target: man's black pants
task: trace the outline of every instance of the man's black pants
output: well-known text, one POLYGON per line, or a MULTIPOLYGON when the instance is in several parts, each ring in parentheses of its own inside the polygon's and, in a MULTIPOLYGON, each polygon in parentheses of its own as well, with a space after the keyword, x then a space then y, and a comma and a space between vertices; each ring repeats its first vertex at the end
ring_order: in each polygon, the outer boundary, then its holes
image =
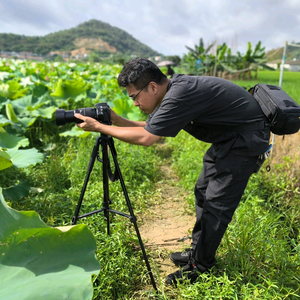
POLYGON ((251 174, 255 171, 258 158, 257 156, 253 157, 239 156, 230 152, 223 158, 218 158, 214 156, 211 147, 203 157, 203 169, 197 181, 195 188, 196 221, 192 235, 193 240, 192 244, 193 250, 193 256, 196 265, 200 270, 204 271, 212 267, 216 262, 215 255, 224 234, 241 199, 251 174))

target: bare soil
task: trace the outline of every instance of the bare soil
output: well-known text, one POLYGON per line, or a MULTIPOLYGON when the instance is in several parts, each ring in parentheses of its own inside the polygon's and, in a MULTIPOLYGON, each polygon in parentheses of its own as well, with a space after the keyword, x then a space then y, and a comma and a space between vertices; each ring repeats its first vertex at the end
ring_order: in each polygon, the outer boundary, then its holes
POLYGON ((170 253, 184 250, 186 248, 190 248, 191 238, 191 233, 195 220, 195 214, 188 212, 185 197, 185 192, 178 188, 175 184, 179 179, 169 166, 163 166, 162 169, 164 179, 161 182, 157 183, 157 187, 161 192, 161 198, 155 206, 151 207, 147 213, 139 217, 143 224, 138 227, 145 244, 146 251, 151 249, 152 257, 158 269, 159 274, 162 279, 168 274, 173 272, 179 269, 170 261, 169 257, 170 253))

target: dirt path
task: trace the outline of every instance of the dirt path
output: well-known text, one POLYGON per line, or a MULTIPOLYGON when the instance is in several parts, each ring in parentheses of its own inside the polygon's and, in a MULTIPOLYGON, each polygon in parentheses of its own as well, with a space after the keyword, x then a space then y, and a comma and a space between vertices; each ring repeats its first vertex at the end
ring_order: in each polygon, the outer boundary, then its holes
POLYGON ((195 220, 195 214, 189 214, 186 209, 186 200, 184 200, 184 192, 174 185, 178 180, 178 178, 174 172, 167 166, 163 166, 162 169, 165 179, 157 184, 157 189, 160 189, 162 193, 162 198, 159 203, 152 207, 147 214, 141 216, 143 224, 139 228, 142 238, 146 240, 145 247, 147 249, 151 248, 152 252, 156 253, 150 257, 154 259, 162 280, 168 274, 177 270, 178 268, 170 261, 169 257, 170 253, 183 250, 190 247, 191 240, 190 239, 191 233, 195 220))

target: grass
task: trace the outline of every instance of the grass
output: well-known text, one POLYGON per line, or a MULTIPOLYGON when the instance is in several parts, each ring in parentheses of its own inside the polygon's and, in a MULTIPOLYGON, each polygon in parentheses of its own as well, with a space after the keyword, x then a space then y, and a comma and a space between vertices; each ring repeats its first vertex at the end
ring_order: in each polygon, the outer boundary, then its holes
MULTIPOLYGON (((298 103, 300 104, 300 72, 291 72, 285 71, 283 76, 282 87, 283 90, 298 103)), ((280 71, 271 71, 261 70, 258 72, 258 76, 257 81, 253 80, 245 81, 240 81, 233 80, 233 82, 237 84, 245 87, 248 89, 258 83, 262 83, 275 85, 279 86, 280 71)), ((254 71, 252 75, 254 79, 254 71)))
MULTIPOLYGON (((217 263, 210 274, 203 274, 193 286, 183 283, 176 289, 165 286, 151 258, 151 251, 148 255, 159 291, 156 299, 299 299, 300 291, 300 214, 299 185, 295 173, 291 171, 297 155, 294 144, 299 140, 299 135, 294 135, 288 151, 278 152, 274 157, 271 173, 267 173, 263 168, 257 175, 253 175, 248 185, 241 202, 218 250, 217 263)), ((46 150, 44 163, 24 170, 10 168, 0 173, 1 186, 6 187, 26 178, 35 189, 29 196, 9 205, 19 210, 36 210, 48 225, 55 226, 69 225, 77 204, 96 137, 92 135, 85 139, 67 138, 55 138, 56 148, 50 152, 46 150)), ((191 192, 186 199, 190 210, 194 211, 193 188, 202 167, 202 158, 209 145, 197 140, 182 132, 174 139, 167 138, 163 154, 158 146, 147 148, 125 144, 115 140, 118 159, 132 206, 135 213, 150 210, 160 196, 153 183, 161 180, 160 165, 170 163, 181 179, 178 186, 191 192)), ((152 288, 134 228, 128 219, 117 215, 111 215, 111 236, 106 236, 106 224, 102 214, 97 214, 79 221, 86 224, 94 234, 97 244, 96 255, 101 265, 101 271, 93 277, 94 299, 154 299, 155 295, 152 288)), ((82 207, 81 214, 102 207, 102 164, 96 162, 89 181, 82 207)), ((111 208, 123 212, 128 211, 119 182, 110 183, 111 208)), ((283 87, 291 96, 294 92, 299 102, 299 74, 285 72, 283 87)), ((278 72, 259 72, 259 81, 277 85, 278 72)), ((242 85, 253 84, 248 82, 237 82, 242 85)))
MULTIPOLYGON (((273 195, 282 191, 280 185, 282 178, 269 178, 265 171, 261 171, 258 175, 253 175, 244 194, 242 201, 226 233, 218 252, 217 263, 211 275, 202 275, 200 279, 192 289, 185 285, 179 289, 178 299, 200 299, 204 298, 233 299, 297 299, 300 291, 300 278, 299 274, 300 266, 300 249, 299 218, 300 205, 295 211, 287 210, 288 205, 285 201, 286 193, 281 193, 282 198, 272 199, 273 195)), ((176 139, 171 139, 167 142, 173 149, 173 166, 184 181, 180 182, 183 187, 192 191, 196 180, 201 169, 201 158, 207 146, 200 142, 194 142, 193 138, 182 132, 176 139), (185 161, 189 167, 182 168, 185 161), (189 161, 195 162, 190 166, 189 161)), ((192 211, 193 205, 192 196, 188 199, 192 211)), ((299 197, 292 200, 299 202, 299 197)))

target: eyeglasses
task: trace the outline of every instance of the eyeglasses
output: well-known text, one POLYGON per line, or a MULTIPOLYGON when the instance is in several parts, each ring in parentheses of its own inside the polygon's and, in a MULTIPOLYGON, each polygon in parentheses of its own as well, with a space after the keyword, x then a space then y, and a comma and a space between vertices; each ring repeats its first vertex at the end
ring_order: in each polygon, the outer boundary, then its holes
POLYGON ((142 90, 144 90, 148 85, 151 81, 147 83, 135 96, 130 96, 130 98, 134 101, 136 101, 136 99, 142 90))

